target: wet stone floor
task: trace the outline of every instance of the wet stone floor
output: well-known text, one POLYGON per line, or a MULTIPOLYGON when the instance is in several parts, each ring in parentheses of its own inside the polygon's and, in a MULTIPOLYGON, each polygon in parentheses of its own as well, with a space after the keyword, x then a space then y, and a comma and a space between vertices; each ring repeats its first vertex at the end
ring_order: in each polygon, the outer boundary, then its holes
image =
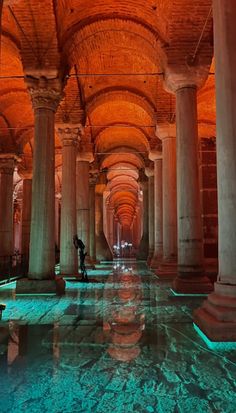
POLYGON ((66 295, 62 297, 48 296, 15 296, 15 283, 0 288, 0 301, 7 305, 0 323, 0 413, 40 412, 61 413, 153 413, 236 413, 236 351, 221 352, 209 350, 193 328, 192 321, 192 311, 202 303, 203 297, 174 297, 170 290, 171 282, 157 279, 144 265, 129 261, 122 263, 110 263, 89 271, 89 283, 83 283, 72 280, 66 282, 66 295))

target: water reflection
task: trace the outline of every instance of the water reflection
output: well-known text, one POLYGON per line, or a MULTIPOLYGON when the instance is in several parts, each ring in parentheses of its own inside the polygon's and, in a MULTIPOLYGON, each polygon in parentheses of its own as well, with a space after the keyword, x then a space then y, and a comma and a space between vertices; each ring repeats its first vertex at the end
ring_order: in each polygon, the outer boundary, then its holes
POLYGON ((104 289, 104 297, 107 303, 107 311, 105 312, 104 319, 103 329, 106 334, 109 345, 107 351, 111 357, 123 362, 127 362, 136 358, 141 352, 139 344, 143 331, 145 328, 145 317, 142 305, 142 294, 141 277, 133 272, 132 267, 122 264, 120 265, 115 265, 113 273, 109 276, 104 289), (110 288, 112 283, 115 288, 110 288))

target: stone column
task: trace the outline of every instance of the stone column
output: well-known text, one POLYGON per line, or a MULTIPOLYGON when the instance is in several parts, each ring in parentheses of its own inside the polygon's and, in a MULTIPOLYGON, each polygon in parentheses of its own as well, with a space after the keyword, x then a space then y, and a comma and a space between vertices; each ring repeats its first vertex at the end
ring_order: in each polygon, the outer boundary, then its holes
POLYGON ((203 232, 201 214, 198 147, 197 108, 197 87, 193 85, 181 86, 176 92, 177 117, 176 121, 177 125, 177 196, 178 230, 178 275, 174 282, 174 288, 176 292, 183 293, 206 293, 212 290, 212 286, 208 279, 204 274, 203 263, 204 263, 203 248, 203 232))
POLYGON ((162 154, 157 151, 151 151, 149 154, 149 159, 154 161, 154 166, 154 254, 151 263, 151 268, 157 269, 162 260, 163 254, 163 208, 162 185, 162 154))
POLYGON ((1 213, 0 226, 0 257, 1 263, 4 267, 4 262, 11 258, 10 257, 13 253, 13 247, 14 249, 13 240, 13 174, 16 160, 16 156, 12 154, 0 154, 0 209, 1 213), (5 258, 8 256, 9 258, 5 258))
POLYGON ((77 190, 76 194, 77 200, 76 202, 77 206, 77 231, 78 237, 82 240, 85 245, 85 249, 88 254, 86 260, 90 260, 90 254, 89 247, 90 249, 89 232, 89 172, 90 164, 93 160, 93 153, 88 151, 78 152, 77 156, 76 171, 77 190))
POLYGON ((159 275, 162 273, 176 275, 177 271, 177 192, 176 169, 176 129, 175 124, 168 124, 164 125, 157 126, 157 132, 158 136, 162 141, 163 167, 163 175, 162 179, 163 183, 163 260, 159 269, 159 275))
POLYGON ((28 86, 31 97, 34 110, 35 120, 34 152, 33 165, 32 204, 30 243, 29 278, 32 281, 20 280, 17 284, 17 293, 26 292, 63 292, 65 284, 62 280, 55 280, 55 174, 54 115, 61 97, 61 86, 58 80, 48 80, 44 78, 36 79, 28 78, 28 86))
POLYGON ((89 221, 90 223, 89 228, 89 232, 90 252, 90 256, 91 262, 95 263, 96 261, 96 253, 95 232, 95 187, 97 179, 97 175, 91 173, 89 183, 89 221))
POLYGON ((80 131, 80 125, 60 125, 57 129, 62 142, 62 187, 61 210, 61 223, 60 246, 60 271, 61 275, 70 276, 74 275, 78 273, 78 265, 77 252, 73 244, 73 236, 77 233, 76 228, 76 164, 77 148, 80 131))
POLYGON ((108 261, 113 259, 112 254, 103 231, 103 193, 105 189, 106 185, 106 178, 104 174, 100 174, 99 181, 96 186, 95 199, 95 222, 96 244, 96 259, 99 261, 104 260, 108 261))
POLYGON ((217 282, 215 283, 214 292, 208 296, 202 307, 195 312, 195 322, 212 341, 223 341, 236 342, 236 256, 235 252, 236 238, 236 217, 235 213, 236 209, 236 154, 235 150, 236 140, 236 79, 235 74, 236 62, 235 58, 236 18, 236 4, 234 0, 220 1, 222 0, 213 0, 214 28, 214 36, 216 67, 216 83, 217 157, 218 195, 219 239, 219 270, 217 282))
POLYGON ((56 193, 55 196, 55 243, 59 250, 60 242, 60 226, 61 212, 60 214, 61 206, 61 193, 56 193))
POLYGON ((20 172, 20 174, 23 179, 23 191, 22 214, 22 253, 25 257, 25 259, 28 266, 29 254, 30 236, 31 216, 32 194, 32 173, 28 172, 29 173, 24 173, 20 172))
POLYGON ((150 167, 146 168, 145 169, 145 173, 148 178, 148 222, 149 232, 148 230, 149 238, 149 249, 148 260, 148 264, 150 264, 153 257, 154 251, 154 169, 150 167))
POLYGON ((148 183, 147 179, 144 175, 142 178, 141 186, 143 194, 142 218, 143 220, 143 233, 141 239, 137 256, 137 259, 142 260, 146 260, 148 259, 149 249, 149 230, 148 209, 148 183))

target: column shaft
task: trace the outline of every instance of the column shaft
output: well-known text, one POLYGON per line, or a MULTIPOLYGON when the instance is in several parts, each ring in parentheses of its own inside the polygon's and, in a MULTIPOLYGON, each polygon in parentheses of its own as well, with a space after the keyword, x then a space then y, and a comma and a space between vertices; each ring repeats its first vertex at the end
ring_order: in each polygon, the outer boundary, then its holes
POLYGON ((35 111, 35 134, 34 147, 33 170, 32 199, 32 215, 30 241, 30 251, 29 278, 36 279, 49 279, 54 277, 55 257, 55 224, 54 220, 55 214, 55 166, 54 143, 54 111, 48 108, 37 108, 35 111))
MULTIPOLYGON (((72 275, 78 272, 77 252, 73 244, 73 237, 76 233, 76 162, 77 140, 72 138, 67 137, 63 139, 62 154, 62 188, 61 211, 61 229, 60 252, 60 272, 64 275, 72 275)), ((69 135, 74 132, 68 132, 69 135)))
POLYGON ((27 262, 28 260, 29 253, 30 237, 31 213, 32 195, 32 179, 23 179, 23 194, 22 215, 22 253, 25 255, 27 262))
POLYGON ((155 159, 154 162, 154 255, 151 264, 151 268, 157 269, 162 259, 163 253, 163 200, 162 193, 163 195, 162 184, 162 159, 155 159))
POLYGON ((76 171, 77 177, 77 233, 79 238, 84 242, 85 246, 87 252, 89 252, 89 161, 77 160, 77 167, 76 171))
POLYGON ((89 204, 90 210, 89 215, 90 227, 89 225, 90 231, 90 238, 89 236, 90 244, 90 256, 92 260, 92 261, 96 261, 96 253, 95 234, 95 183, 93 182, 92 181, 89 187, 89 204))
POLYGON ((178 225, 178 275, 174 282, 174 288, 177 292, 186 293, 194 293, 207 292, 211 291, 212 286, 208 279, 203 275, 203 233, 201 213, 199 173, 198 154, 198 140, 197 117, 197 90, 195 86, 179 88, 176 93, 177 105, 177 203, 178 225))
POLYGON ((175 137, 166 137, 163 141, 163 262, 166 263, 177 262, 177 198, 176 167, 176 141, 175 137))
POLYGON ((219 268, 218 279, 215 284, 214 291, 203 304, 195 313, 195 322, 212 341, 223 341, 236 342, 236 256, 235 252, 236 238, 236 218, 235 214, 236 208, 236 94, 236 82, 235 71, 236 67, 235 50, 236 27, 235 23, 236 19, 236 5, 234 0, 213 0, 214 24, 214 37, 216 68, 216 87, 217 153, 218 197, 219 239, 219 268))
POLYGON ((13 177, 14 165, 13 162, 11 166, 0 169, 0 209, 1 213, 0 228, 0 256, 11 256, 13 253, 13 177))

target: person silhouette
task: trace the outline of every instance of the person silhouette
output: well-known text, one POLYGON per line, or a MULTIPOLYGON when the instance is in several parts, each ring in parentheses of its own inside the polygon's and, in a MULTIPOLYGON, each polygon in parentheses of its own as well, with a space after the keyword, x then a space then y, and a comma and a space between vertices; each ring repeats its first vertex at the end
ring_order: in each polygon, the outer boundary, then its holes
POLYGON ((82 281, 84 281, 88 282, 88 278, 85 263, 85 258, 87 254, 87 252, 84 252, 85 248, 85 246, 82 240, 77 237, 79 236, 75 235, 73 238, 73 242, 75 247, 78 251, 79 248, 80 266, 80 268, 82 276, 82 281))

